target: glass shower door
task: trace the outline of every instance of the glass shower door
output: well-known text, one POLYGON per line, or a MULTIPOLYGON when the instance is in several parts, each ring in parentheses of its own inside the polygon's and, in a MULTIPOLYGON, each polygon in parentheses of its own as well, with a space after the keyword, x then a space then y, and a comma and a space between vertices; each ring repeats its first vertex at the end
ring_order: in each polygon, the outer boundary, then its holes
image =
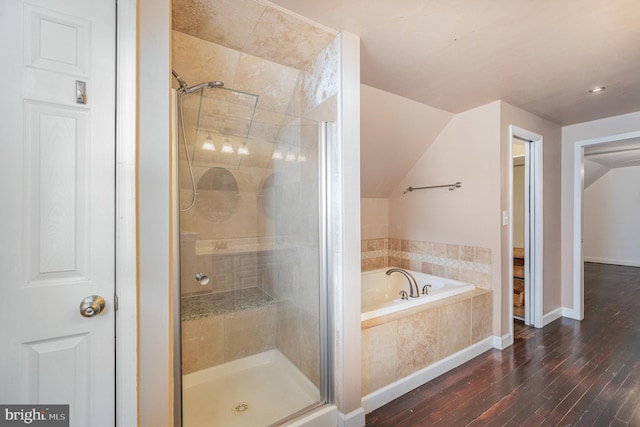
POLYGON ((322 261, 320 167, 322 156, 317 121, 279 114, 275 122, 274 113, 260 108, 257 95, 228 89, 207 89, 189 95, 179 94, 178 119, 180 126, 178 149, 180 204, 180 253, 183 426, 188 427, 204 425, 239 426, 267 426, 323 403, 326 398, 322 391, 326 373, 321 371, 323 347, 321 339, 325 318, 321 309, 321 296, 326 291, 321 275, 322 261))

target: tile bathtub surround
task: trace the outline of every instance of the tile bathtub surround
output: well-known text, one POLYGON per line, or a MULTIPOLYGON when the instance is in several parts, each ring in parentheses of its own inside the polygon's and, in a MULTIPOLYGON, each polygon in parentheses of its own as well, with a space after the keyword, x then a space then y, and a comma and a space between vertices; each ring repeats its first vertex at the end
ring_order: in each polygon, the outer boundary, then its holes
POLYGON ((361 240, 361 271, 367 271, 389 267, 398 267, 475 284, 480 288, 491 289, 491 250, 486 248, 403 239, 387 238, 361 240))
POLYGON ((361 242, 361 271, 368 271, 380 268, 384 268, 390 266, 389 255, 390 248, 389 245, 391 239, 384 238, 363 240, 361 242))
POLYGON ((377 390, 485 339, 491 335, 492 291, 478 289, 469 293, 438 301, 426 305, 424 310, 402 317, 388 316, 387 321, 384 319, 368 321, 362 325, 362 392, 363 396, 377 390))

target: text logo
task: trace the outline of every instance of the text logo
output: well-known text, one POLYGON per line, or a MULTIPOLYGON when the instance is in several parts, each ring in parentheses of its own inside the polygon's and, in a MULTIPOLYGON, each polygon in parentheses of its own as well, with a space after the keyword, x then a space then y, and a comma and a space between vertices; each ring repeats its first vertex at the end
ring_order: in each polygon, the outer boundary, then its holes
POLYGON ((69 427, 69 405, 0 405, 0 427, 13 427, 22 426, 45 427, 69 427))

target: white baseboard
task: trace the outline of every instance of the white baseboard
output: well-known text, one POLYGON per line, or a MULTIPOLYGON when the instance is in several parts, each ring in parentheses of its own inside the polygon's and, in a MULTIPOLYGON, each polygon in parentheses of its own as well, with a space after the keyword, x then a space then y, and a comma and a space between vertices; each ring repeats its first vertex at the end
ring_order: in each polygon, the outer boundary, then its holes
POLYGON ((513 336, 510 332, 501 337, 494 336, 493 339, 493 348, 500 349, 498 350, 503 350, 513 344, 513 336))
POLYGON ((564 317, 576 320, 582 320, 582 318, 580 317, 578 312, 571 308, 562 307, 561 310, 562 317, 564 317))
POLYGON ((564 316, 564 312, 565 308, 560 307, 548 313, 543 315, 543 327, 556 320, 564 316))
POLYGON ((625 266, 636 267, 640 267, 640 262, 633 260, 627 260, 611 259, 595 257, 588 257, 584 256, 584 262, 590 262, 594 263, 607 264, 625 266))
POLYGON ((345 415, 344 413, 338 412, 338 427, 364 427, 366 423, 365 411, 363 407, 360 408, 345 415))
POLYGON ((365 412, 369 413, 408 392, 420 386, 470 360, 484 352, 493 348, 493 337, 489 337, 484 340, 410 375, 377 390, 367 395, 362 398, 362 406, 365 412))

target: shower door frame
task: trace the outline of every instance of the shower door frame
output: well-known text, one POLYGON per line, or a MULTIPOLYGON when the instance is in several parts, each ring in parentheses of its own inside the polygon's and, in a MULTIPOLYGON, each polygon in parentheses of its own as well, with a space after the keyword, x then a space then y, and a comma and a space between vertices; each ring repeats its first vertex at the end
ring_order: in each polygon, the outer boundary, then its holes
MULTIPOLYGON (((334 315, 334 296, 330 286, 333 268, 332 255, 335 244, 332 240, 330 230, 335 229, 332 221, 330 200, 332 196, 331 142, 335 137, 335 122, 319 121, 318 126, 319 237, 318 241, 319 265, 319 339, 320 401, 276 422, 287 422, 306 416, 319 409, 334 404, 333 369, 333 361, 334 349, 332 336, 334 315)), ((172 213, 171 217, 172 253, 171 259, 174 297, 172 302, 173 318, 172 331, 174 344, 173 349, 173 426, 182 427, 182 394, 182 336, 181 303, 180 208, 179 187, 179 129, 177 121, 177 114, 171 114, 171 127, 172 131, 170 167, 171 171, 171 187, 172 213)), ((171 108, 177 108, 177 91, 171 88, 171 108)))

